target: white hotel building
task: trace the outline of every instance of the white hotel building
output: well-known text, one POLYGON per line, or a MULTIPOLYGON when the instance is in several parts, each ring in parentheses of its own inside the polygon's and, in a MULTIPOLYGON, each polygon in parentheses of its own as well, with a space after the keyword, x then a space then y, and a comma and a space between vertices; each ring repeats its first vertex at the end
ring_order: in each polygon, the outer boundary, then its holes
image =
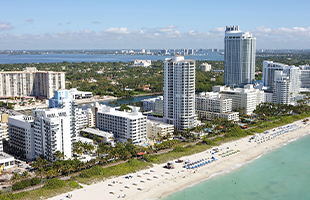
POLYGON ((26 96, 40 96, 50 98, 54 96, 54 90, 63 89, 65 88, 65 72, 40 71, 33 67, 29 67, 22 71, 6 71, 0 72, 0 97, 26 96))
POLYGON ((222 96, 218 93, 212 92, 208 92, 204 93, 200 93, 200 95, 196 97, 195 104, 196 114, 197 112, 198 117, 204 119, 208 120, 212 120, 216 118, 226 118, 227 120, 238 121, 239 121, 239 112, 232 112, 232 99, 225 99, 220 97, 222 96))
POLYGON ((248 84, 250 85, 245 85, 244 88, 240 88, 230 89, 229 87, 221 86, 213 86, 213 92, 219 92, 221 96, 221 98, 226 99, 232 99, 232 110, 235 111, 238 109, 247 115, 251 115, 256 108, 257 105, 264 102, 264 92, 257 89, 253 89, 253 85, 248 84))
POLYGON ((36 158, 35 155, 34 144, 33 123, 34 120, 32 116, 18 115, 16 116, 10 116, 9 115, 8 120, 9 144, 11 149, 15 155, 18 155, 28 160, 32 160, 36 158))
POLYGON ((173 124, 176 130, 184 130, 191 127, 195 126, 195 60, 185 60, 183 56, 176 55, 171 59, 167 59, 164 61, 163 74, 163 98, 164 96, 163 106, 164 122, 169 124, 173 124))
POLYGON ((121 142, 127 142, 127 139, 131 139, 134 144, 144 142, 147 137, 147 131, 146 129, 147 117, 140 112, 138 112, 138 108, 133 107, 133 112, 129 112, 119 111, 114 108, 103 105, 97 105, 96 110, 96 125, 99 129, 104 131, 113 133, 114 137, 121 142))
POLYGON ((34 138, 35 154, 36 156, 43 155, 47 160, 54 161, 54 155, 57 150, 64 153, 66 159, 72 158, 72 142, 75 138, 70 129, 71 119, 70 121, 70 116, 65 109, 49 109, 47 110, 35 110, 33 114, 34 118, 34 138))
MULTIPOLYGON (((302 84, 301 81, 301 68, 293 66, 289 66, 281 63, 275 63, 271 61, 263 61, 263 85, 267 91, 272 92, 272 103, 289 104, 295 104, 298 99, 303 99, 302 95, 298 94, 302 84)), ((303 78, 305 85, 307 80, 303 73, 303 78)))

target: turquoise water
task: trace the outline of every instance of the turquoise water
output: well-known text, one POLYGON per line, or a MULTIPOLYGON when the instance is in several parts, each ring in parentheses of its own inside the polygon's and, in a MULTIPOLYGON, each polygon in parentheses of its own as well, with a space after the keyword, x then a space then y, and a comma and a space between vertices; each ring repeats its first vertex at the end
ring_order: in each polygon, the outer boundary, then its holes
POLYGON ((214 177, 198 184, 194 186, 172 194, 164 199, 165 200, 221 200, 229 200, 234 199, 243 200, 262 200, 260 199, 272 200, 276 199, 283 200, 297 200, 310 199, 310 137, 309 135, 305 137, 274 150, 230 173, 214 177))

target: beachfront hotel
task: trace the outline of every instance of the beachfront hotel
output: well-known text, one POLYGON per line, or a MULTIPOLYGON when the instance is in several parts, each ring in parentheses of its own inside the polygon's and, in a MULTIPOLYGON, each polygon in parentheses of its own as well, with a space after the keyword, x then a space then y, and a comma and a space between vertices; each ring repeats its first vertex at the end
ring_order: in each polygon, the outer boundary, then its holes
POLYGON ((19 115, 15 116, 9 116, 8 119, 9 144, 11 151, 14 155, 19 156, 28 160, 32 160, 35 159, 34 141, 33 126, 33 121, 34 121, 33 117, 24 115, 19 115))
POLYGON ((224 84, 228 86, 232 86, 234 87, 239 86, 243 86, 247 84, 254 84, 255 78, 255 60, 256 42, 256 38, 253 38, 251 33, 247 32, 241 32, 238 26, 226 26, 225 36, 224 43, 225 41, 224 50, 224 84))
POLYGON ((0 97, 9 97, 22 96, 20 97, 29 96, 33 96, 50 98, 54 95, 54 90, 63 89, 65 88, 65 72, 40 71, 33 67, 28 67, 23 71, 4 71, 0 72, 0 97))
POLYGON ((138 107, 132 107, 132 112, 120 111, 115 109, 115 108, 104 105, 100 105, 96 102, 96 127, 103 131, 109 132, 113 133, 114 137, 121 142, 127 142, 127 139, 131 139, 134 144, 140 143, 146 141, 147 135, 146 125, 147 121, 147 117, 140 112, 138 112, 138 107))
POLYGON ((34 138, 35 156, 43 155, 47 160, 51 161, 55 161, 54 154, 58 151, 64 153, 66 160, 72 157, 73 142, 76 136, 72 134, 71 127, 71 121, 69 116, 65 109, 53 109, 41 110, 35 110, 33 113, 34 122, 33 126, 34 138))
POLYGON ((225 98, 221 98, 221 95, 217 92, 203 92, 196 96, 195 103, 195 107, 196 113, 200 119, 212 120, 218 118, 226 118, 227 120, 238 121, 239 121, 239 112, 232 112, 232 99, 225 98))
POLYGON ((253 85, 249 84, 250 85, 245 85, 244 88, 236 88, 232 89, 228 87, 222 86, 213 86, 213 92, 218 92, 220 95, 222 99, 231 99, 232 101, 232 110, 234 111, 239 110, 239 112, 243 112, 246 115, 251 115, 256 108, 257 105, 264 102, 264 91, 259 90, 253 88, 253 85))
POLYGON ((172 59, 167 59, 164 61, 163 78, 163 106, 164 122, 169 124, 173 124, 176 130, 184 130, 195 126, 195 60, 185 60, 183 56, 179 55, 175 55, 172 59))
MULTIPOLYGON (((275 63, 271 61, 263 61, 263 85, 264 89, 268 92, 272 92, 272 102, 279 104, 292 104, 292 105, 296 104, 296 101, 303 98, 303 96, 299 95, 299 91, 302 84, 301 79, 301 72, 300 67, 290 66, 280 63, 275 63)), ((307 80, 303 74, 304 86, 307 80)))
POLYGON ((151 120, 147 120, 147 137, 149 138, 161 136, 172 136, 174 131, 174 126, 170 124, 168 124, 161 122, 151 120))

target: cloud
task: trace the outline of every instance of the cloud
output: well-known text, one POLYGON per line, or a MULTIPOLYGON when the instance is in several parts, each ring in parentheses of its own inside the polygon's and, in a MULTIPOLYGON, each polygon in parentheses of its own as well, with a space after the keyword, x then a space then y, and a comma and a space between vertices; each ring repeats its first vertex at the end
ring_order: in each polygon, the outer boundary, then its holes
MULTIPOLYGON (((79 49, 95 48, 102 49, 133 48, 151 48, 155 49, 168 48, 224 48, 224 41, 225 27, 220 27, 214 28, 204 32, 195 30, 181 31, 173 24, 168 26, 150 28, 144 27, 140 29, 131 30, 127 27, 110 27, 98 32, 92 30, 86 29, 75 31, 62 31, 54 33, 39 34, 0 34, 0 41, 2 41, 1 49, 68 49, 72 48, 79 49)), ((256 38, 257 48, 309 48, 310 44, 310 27, 297 27, 289 28, 285 27, 273 28, 265 27, 261 26, 248 31, 256 38)), ((7 23, 0 23, 0 30, 8 30, 12 28, 11 24, 7 23)))
POLYGON ((118 27, 120 28, 116 27, 113 27, 106 29, 101 32, 105 33, 118 34, 128 34, 129 32, 127 31, 127 27, 118 27))
POLYGON ((10 30, 14 27, 10 24, 12 23, 6 23, 0 22, 0 31, 3 31, 10 30))
POLYGON ((97 21, 93 21, 92 24, 103 24, 101 22, 97 21))
POLYGON ((70 22, 65 23, 68 25, 69 25, 72 23, 70 22))
POLYGON ((25 22, 33 23, 35 21, 32 19, 29 19, 25 20, 25 22))

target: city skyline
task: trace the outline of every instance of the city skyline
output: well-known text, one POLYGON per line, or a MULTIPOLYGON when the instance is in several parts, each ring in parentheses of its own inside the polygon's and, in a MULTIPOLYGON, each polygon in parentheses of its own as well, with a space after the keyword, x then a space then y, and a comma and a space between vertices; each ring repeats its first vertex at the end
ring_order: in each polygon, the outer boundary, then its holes
POLYGON ((240 25, 242 31, 250 31, 257 40, 257 48, 271 49, 305 49, 309 47, 310 41, 310 27, 307 23, 307 9, 310 3, 305 1, 292 2, 288 1, 274 1, 270 2, 264 1, 249 3, 243 0, 236 2, 212 2, 196 0, 190 2, 186 1, 166 1, 147 2, 143 1, 127 2, 115 1, 111 2, 93 1, 88 2, 80 1, 57 1, 49 2, 21 1, 13 2, 7 1, 2 3, 3 10, 0 16, 0 38, 2 42, 0 49, 22 50, 45 49, 151 49, 178 48, 218 48, 223 49, 224 43, 225 25, 240 25))

